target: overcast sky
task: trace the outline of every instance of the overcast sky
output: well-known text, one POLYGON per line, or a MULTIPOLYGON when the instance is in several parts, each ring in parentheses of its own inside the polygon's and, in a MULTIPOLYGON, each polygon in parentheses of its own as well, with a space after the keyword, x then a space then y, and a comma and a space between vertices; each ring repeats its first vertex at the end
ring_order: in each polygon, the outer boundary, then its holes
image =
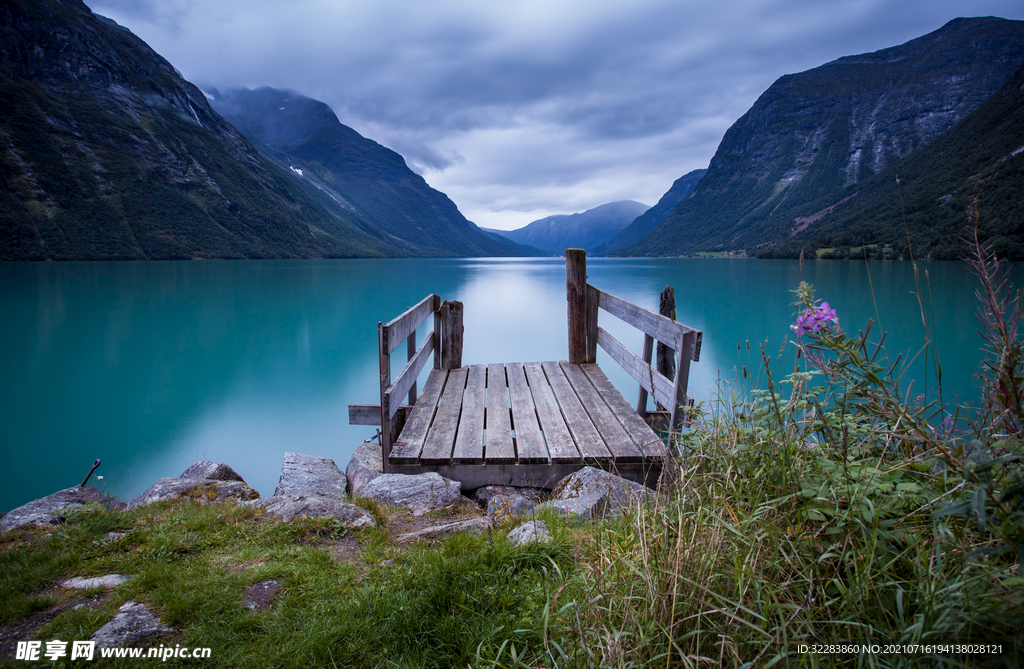
POLYGON ((92 9, 131 29, 193 82, 222 88, 271 86, 295 91, 330 104, 344 124, 396 151, 435 188, 447 193, 469 219, 484 227, 514 229, 547 215, 579 212, 615 200, 633 199, 652 206, 686 172, 707 166, 725 132, 779 76, 812 68, 836 58, 897 45, 932 31, 957 16, 996 16, 1024 20, 1024 4, 1018 0, 523 0, 289 0, 85 0, 92 9))

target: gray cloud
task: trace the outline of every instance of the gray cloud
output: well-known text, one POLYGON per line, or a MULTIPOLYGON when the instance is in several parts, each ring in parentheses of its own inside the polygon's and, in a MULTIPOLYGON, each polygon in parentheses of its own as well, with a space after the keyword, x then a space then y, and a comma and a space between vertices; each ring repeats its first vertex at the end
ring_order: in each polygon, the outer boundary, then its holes
POLYGON ((717 3, 662 0, 527 0, 501 4, 459 0, 419 3, 397 0, 367 2, 324 0, 199 2, 195 0, 94 0, 89 6, 133 30, 192 80, 222 87, 267 85, 292 89, 330 104, 343 123, 398 152, 435 187, 447 193, 472 220, 489 227, 516 227, 552 213, 570 213, 618 199, 636 199, 652 205, 680 174, 706 166, 726 130, 776 78, 844 56, 893 46, 936 29, 957 16, 995 15, 1021 20, 1024 10, 1016 0, 860 0, 838 3, 815 0, 735 0, 717 3))

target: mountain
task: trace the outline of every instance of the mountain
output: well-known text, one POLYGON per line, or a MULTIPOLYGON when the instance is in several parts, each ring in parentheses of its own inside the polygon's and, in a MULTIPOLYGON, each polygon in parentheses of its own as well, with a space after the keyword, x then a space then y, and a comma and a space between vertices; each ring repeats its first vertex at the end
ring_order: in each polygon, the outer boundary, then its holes
POLYGON ((408 255, 359 229, 366 226, 354 213, 328 209, 293 179, 261 157, 250 143, 211 108, 203 94, 141 40, 109 19, 94 15, 80 0, 6 0, 0 7, 0 98, 4 109, 0 122, 0 260, 184 259, 189 258, 295 258, 408 255))
POLYGON ((552 254, 561 255, 568 248, 582 248, 589 251, 610 239, 629 224, 638 216, 647 210, 648 206, 635 201, 628 200, 608 203, 583 212, 569 215, 556 215, 537 220, 519 229, 508 231, 493 231, 517 243, 532 246, 552 254))
POLYGON ((999 91, 945 134, 875 176, 858 184, 854 195, 840 200, 824 199, 815 204, 815 213, 797 220, 787 240, 759 252, 759 257, 799 257, 801 251, 810 256, 823 248, 830 257, 864 257, 863 249, 851 251, 851 247, 873 246, 872 253, 883 258, 886 253, 909 256, 908 235, 916 258, 961 259, 966 247, 960 240, 968 220, 968 207, 977 202, 979 239, 1003 259, 1024 260, 1024 196, 1020 190, 1024 180, 1024 65, 999 91))
POLYGON ((706 169, 699 169, 690 172, 676 180, 666 194, 662 196, 658 203, 639 216, 625 228, 609 240, 593 249, 593 255, 604 255, 629 244, 639 241, 660 225, 674 210, 680 201, 691 193, 696 185, 707 171, 706 169))
POLYGON ((779 78, 726 133, 707 171, 690 196, 682 200, 662 224, 642 240, 613 251, 612 255, 681 255, 703 250, 759 249, 789 238, 797 220, 818 215, 823 201, 838 203, 857 194, 858 184, 942 135, 998 91, 1024 60, 1024 22, 990 18, 955 19, 934 32, 899 46, 872 53, 842 58, 805 72, 779 78))
POLYGON ((265 157, 327 196, 341 209, 353 212, 364 222, 362 231, 414 255, 429 256, 508 256, 521 254, 498 239, 487 236, 467 220, 446 195, 431 188, 421 176, 409 169, 403 157, 342 124, 327 104, 292 92, 265 87, 253 90, 210 91, 214 108, 249 139, 265 157))

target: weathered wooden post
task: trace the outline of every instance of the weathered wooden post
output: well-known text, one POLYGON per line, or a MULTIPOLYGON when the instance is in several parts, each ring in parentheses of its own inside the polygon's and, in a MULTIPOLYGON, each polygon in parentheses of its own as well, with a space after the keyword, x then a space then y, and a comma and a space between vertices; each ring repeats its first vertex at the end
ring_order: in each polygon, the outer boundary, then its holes
POLYGON ((462 367, 462 355, 464 330, 463 319, 463 303, 459 301, 443 301, 440 310, 442 355, 441 356, 441 365, 443 369, 457 369, 462 367))
MULTIPOLYGON (((657 371, 670 380, 674 380, 676 367, 675 358, 675 351, 670 347, 659 341, 656 349, 657 371)), ((676 305, 674 289, 671 285, 667 285, 660 295, 659 308, 659 314, 676 321, 676 305)), ((667 408, 658 403, 658 409, 663 411, 667 408)))
POLYGON ((566 262, 566 278, 568 322, 568 361, 572 364, 579 364, 588 362, 587 333, 588 329, 587 314, 587 293, 586 252, 582 249, 567 249, 565 254, 566 262))

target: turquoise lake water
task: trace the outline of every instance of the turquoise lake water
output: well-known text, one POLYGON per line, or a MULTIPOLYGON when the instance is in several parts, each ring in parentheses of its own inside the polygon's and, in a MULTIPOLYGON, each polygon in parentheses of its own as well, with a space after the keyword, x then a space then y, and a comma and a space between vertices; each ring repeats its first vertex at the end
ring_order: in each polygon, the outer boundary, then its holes
MULTIPOLYGON (((375 428, 347 425, 348 403, 378 403, 376 328, 431 292, 465 302, 465 364, 566 359, 567 351, 564 261, 559 259, 423 259, 411 260, 0 263, 0 379, 0 442, 8 476, 0 491, 0 511, 80 482, 95 458, 102 459, 100 486, 128 501, 161 476, 178 476, 190 463, 203 458, 228 463, 265 497, 274 491, 285 451, 332 456, 343 470, 353 450, 375 428)), ((862 330, 869 318, 881 321, 890 355, 915 356, 925 340, 909 261, 825 261, 799 262, 708 259, 588 259, 589 283, 656 311, 659 293, 668 283, 676 287, 679 320, 704 332, 701 360, 691 366, 690 393, 705 402, 719 384, 736 383, 738 369, 760 367, 759 341, 774 355, 781 349, 795 316, 792 291, 803 278, 835 309, 846 332, 862 330)), ((921 262, 920 274, 928 273, 946 399, 976 400, 981 341, 976 331, 975 278, 958 262, 921 262)), ((601 311, 601 324, 636 353, 642 349, 643 336, 601 311)), ((601 351, 597 360, 628 399, 635 401, 637 386, 601 351)), ((916 390, 926 385, 922 357, 911 370, 916 390)))

